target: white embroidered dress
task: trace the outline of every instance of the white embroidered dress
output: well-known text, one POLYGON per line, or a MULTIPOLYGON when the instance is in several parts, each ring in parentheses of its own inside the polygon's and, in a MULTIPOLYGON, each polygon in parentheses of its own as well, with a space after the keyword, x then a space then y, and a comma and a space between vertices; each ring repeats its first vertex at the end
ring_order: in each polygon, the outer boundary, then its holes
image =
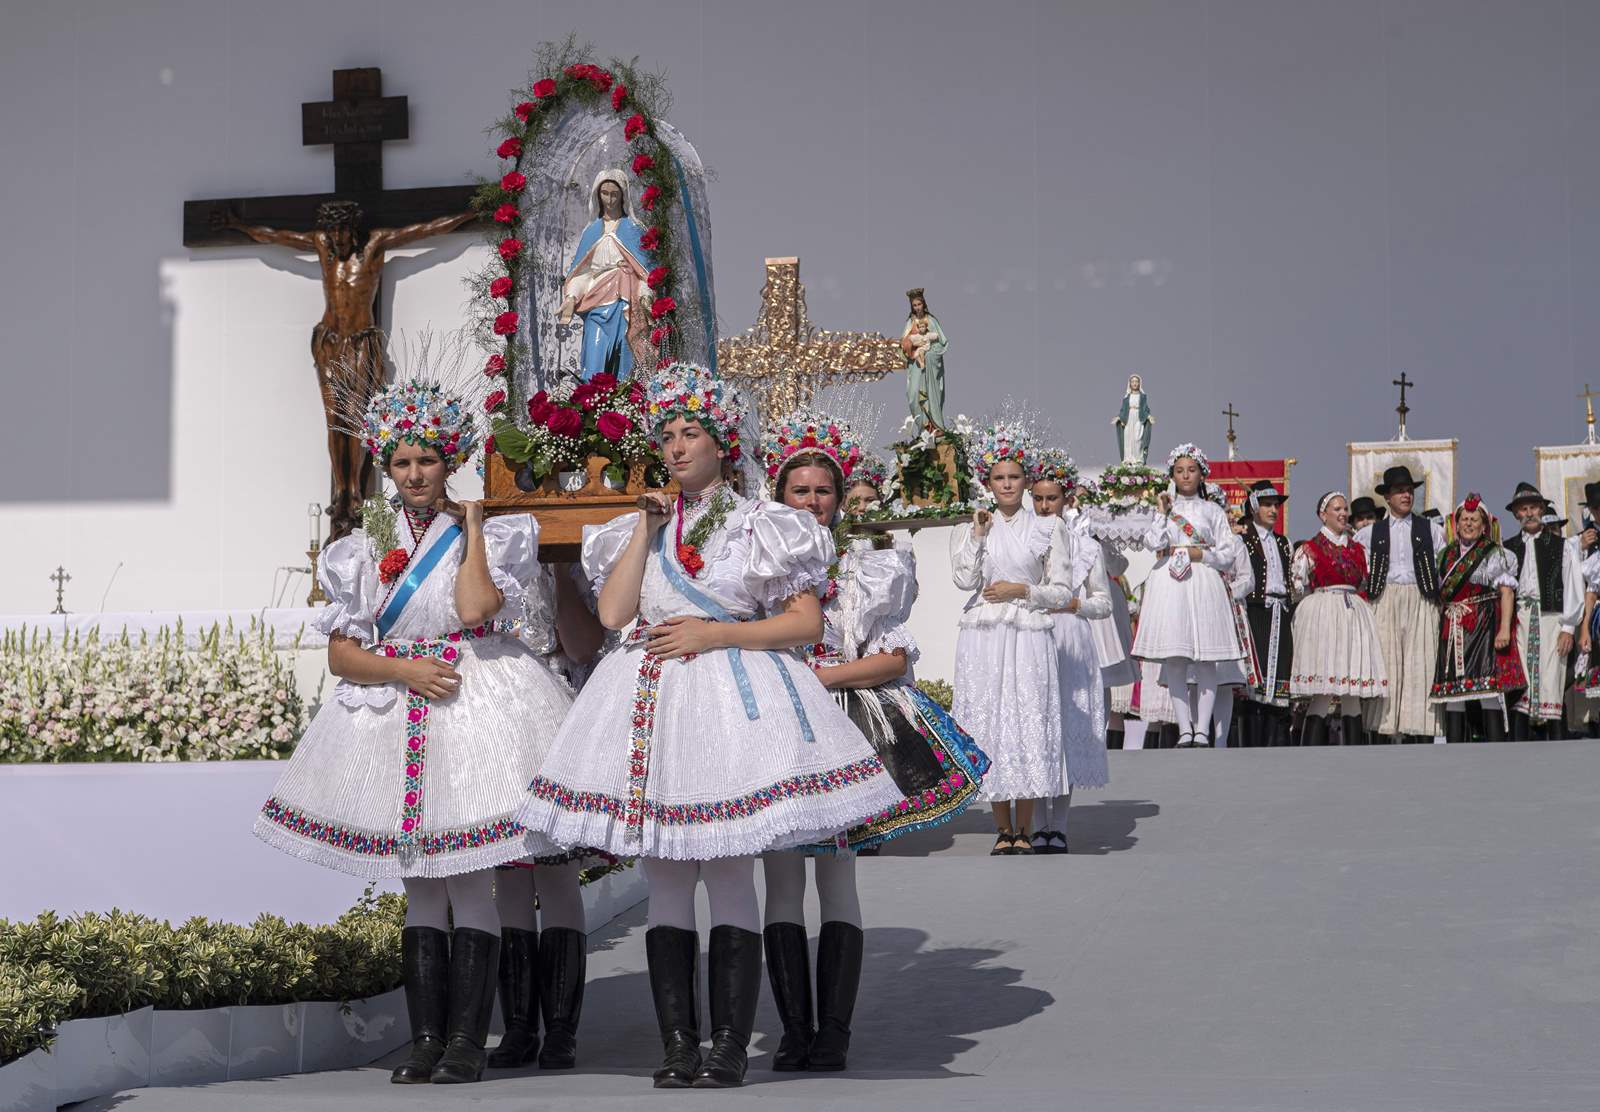
POLYGON ((1059 517, 1040 517, 1024 506, 1008 519, 996 511, 986 538, 976 538, 970 522, 955 527, 951 541, 952 578, 956 588, 974 591, 959 619, 952 714, 993 762, 984 782, 983 798, 992 801, 1054 797, 1066 790, 1062 681, 1052 611, 1065 606, 1072 596, 1075 548, 1070 530, 1059 517), (1025 599, 992 604, 981 599, 981 589, 995 582, 1023 583, 1029 588, 1025 599))
POLYGON ((1104 787, 1110 781, 1106 750, 1106 688, 1095 628, 1110 623, 1113 614, 1112 591, 1121 592, 1108 584, 1104 558, 1098 541, 1070 528, 1067 535, 1072 547, 1068 565, 1079 609, 1075 612, 1059 611, 1054 616, 1063 727, 1062 736, 1067 783, 1074 788, 1104 787))
POLYGON ((1219 505, 1198 496, 1180 496, 1173 501, 1170 515, 1157 518, 1145 534, 1145 545, 1154 552, 1168 551, 1158 558, 1145 583, 1139 623, 1132 650, 1135 657, 1150 662, 1239 660, 1244 656, 1236 628, 1230 591, 1223 578, 1233 570, 1240 542, 1219 505), (1202 560, 1193 563, 1185 549, 1194 545, 1203 547, 1202 560))
MULTIPOLYGON (((807 514, 773 503, 728 494, 734 507, 700 550, 705 564, 696 578, 683 571, 672 550, 676 519, 667 521, 645 561, 637 626, 596 666, 533 781, 521 820, 543 843, 560 847, 591 846, 620 855, 695 860, 747 855, 831 837, 894 804, 901 797, 868 742, 794 650, 777 652, 718 650, 668 661, 646 654, 642 630, 676 616, 706 617, 706 611, 672 583, 675 577, 738 620, 763 618, 790 597, 825 585, 834 553, 831 537, 807 514)), ((598 593, 630 541, 638 514, 631 513, 584 531, 583 564, 598 593)))
MULTIPOLYGON (((528 853, 516 815, 525 800, 528 768, 537 766, 572 702, 566 686, 516 637, 495 630, 521 616, 537 562, 537 523, 527 514, 485 521, 484 536, 491 578, 506 600, 494 622, 463 632, 453 595, 466 540, 458 534, 382 638, 376 619, 406 581, 405 575, 386 588, 362 530, 333 542, 324 552, 318 576, 331 601, 312 624, 324 634, 342 633, 387 656, 430 656, 450 663, 460 674, 460 690, 448 699, 431 700, 396 683, 360 685, 342 680, 312 721, 255 824, 255 833, 269 844, 304 859, 365 878, 444 877, 512 861, 528 853)), ((456 520, 442 513, 415 539, 402 516, 399 525, 401 545, 419 563, 456 520)))

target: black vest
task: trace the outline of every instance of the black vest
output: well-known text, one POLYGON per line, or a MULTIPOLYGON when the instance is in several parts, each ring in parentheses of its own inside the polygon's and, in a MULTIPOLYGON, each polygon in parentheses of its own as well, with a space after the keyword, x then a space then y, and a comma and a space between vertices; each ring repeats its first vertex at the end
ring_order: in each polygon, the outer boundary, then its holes
MULTIPOLYGON (((1437 562, 1433 547, 1431 529, 1426 519, 1413 513, 1410 517, 1410 532, 1414 573, 1418 589, 1425 599, 1436 602, 1439 593, 1437 562)), ((1381 597, 1387 582, 1390 553, 1390 527, 1393 520, 1386 516, 1374 523, 1370 540, 1368 598, 1375 602, 1381 597)))
MULTIPOLYGON (((1564 583, 1562 572, 1564 541, 1559 535, 1542 532, 1535 537, 1534 546, 1537 558, 1541 611, 1548 613, 1560 613, 1564 607, 1564 583)), ((1519 531, 1516 536, 1506 541, 1503 546, 1518 558, 1519 577, 1525 551, 1527 533, 1519 531)))
MULTIPOLYGON (((1248 522, 1242 539, 1247 551, 1254 578, 1254 586, 1247 599, 1250 604, 1265 605, 1266 593, 1266 556, 1255 523, 1248 522)), ((1286 591, 1289 585, 1291 556, 1287 538, 1273 531, 1272 536, 1277 548, 1286 591)))

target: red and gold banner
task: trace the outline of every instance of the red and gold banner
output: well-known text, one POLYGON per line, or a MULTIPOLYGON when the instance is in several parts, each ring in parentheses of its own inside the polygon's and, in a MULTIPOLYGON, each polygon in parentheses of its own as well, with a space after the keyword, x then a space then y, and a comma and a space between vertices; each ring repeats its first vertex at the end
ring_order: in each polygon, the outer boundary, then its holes
MULTIPOLYGON (((1292 459, 1272 459, 1268 460, 1220 460, 1211 462, 1208 482, 1217 485, 1226 493, 1230 510, 1235 513, 1242 510, 1252 484, 1263 479, 1271 480, 1285 496, 1289 495, 1289 473, 1296 461, 1292 459)), ((1280 535, 1286 535, 1287 514, 1281 514, 1275 529, 1280 535)))

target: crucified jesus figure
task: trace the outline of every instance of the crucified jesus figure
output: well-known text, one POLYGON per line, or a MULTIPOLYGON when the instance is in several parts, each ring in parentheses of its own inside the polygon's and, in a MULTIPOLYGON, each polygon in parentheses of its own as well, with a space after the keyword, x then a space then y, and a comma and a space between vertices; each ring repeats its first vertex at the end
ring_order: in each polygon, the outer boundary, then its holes
POLYGON ((301 232, 245 224, 230 212, 224 223, 259 243, 315 252, 321 264, 325 309, 321 320, 312 331, 311 350, 328 425, 328 450, 331 468, 330 541, 348 534, 359 522, 359 512, 371 484, 372 467, 369 454, 358 439, 336 431, 334 385, 335 380, 360 388, 368 398, 381 387, 384 377, 383 337, 375 322, 375 305, 387 251, 457 229, 478 215, 470 211, 408 226, 364 231, 364 211, 355 202, 335 201, 319 205, 315 231, 301 232))

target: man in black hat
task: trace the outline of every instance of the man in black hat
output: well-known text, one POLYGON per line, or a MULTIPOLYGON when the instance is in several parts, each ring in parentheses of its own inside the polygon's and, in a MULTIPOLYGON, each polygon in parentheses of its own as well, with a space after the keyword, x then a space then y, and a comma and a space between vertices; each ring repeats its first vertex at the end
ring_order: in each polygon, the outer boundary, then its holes
POLYGON ((1381 514, 1372 497, 1363 495, 1355 498, 1349 502, 1350 516, 1350 525, 1352 532, 1356 532, 1375 522, 1381 514))
POLYGON ((1380 699, 1371 701, 1378 713, 1365 724, 1389 741, 1419 743, 1430 742, 1436 731, 1436 713, 1429 700, 1439 636, 1440 617, 1437 554, 1446 543, 1443 527, 1412 513, 1417 482, 1406 466, 1388 467, 1374 490, 1385 499, 1388 514, 1357 533, 1355 539, 1367 550, 1369 567, 1367 596, 1372 603, 1380 645, 1389 676, 1388 690, 1380 699))
POLYGON ((1521 482, 1507 506, 1522 528, 1503 545, 1519 561, 1520 573, 1516 596, 1517 613, 1516 642, 1529 685, 1512 710, 1513 739, 1520 740, 1561 736, 1568 659, 1583 612, 1583 585, 1574 547, 1566 545, 1558 532, 1548 531, 1545 524, 1547 500, 1532 484, 1521 482))
POLYGON ((1289 684, 1293 654, 1292 622, 1288 586, 1291 552, 1287 539, 1276 530, 1287 497, 1268 479, 1253 483, 1245 505, 1248 518, 1240 533, 1253 574, 1253 589, 1245 600, 1248 631, 1254 646, 1254 659, 1258 662, 1256 682, 1247 686, 1246 703, 1240 707, 1241 743, 1246 747, 1289 744, 1289 684))

